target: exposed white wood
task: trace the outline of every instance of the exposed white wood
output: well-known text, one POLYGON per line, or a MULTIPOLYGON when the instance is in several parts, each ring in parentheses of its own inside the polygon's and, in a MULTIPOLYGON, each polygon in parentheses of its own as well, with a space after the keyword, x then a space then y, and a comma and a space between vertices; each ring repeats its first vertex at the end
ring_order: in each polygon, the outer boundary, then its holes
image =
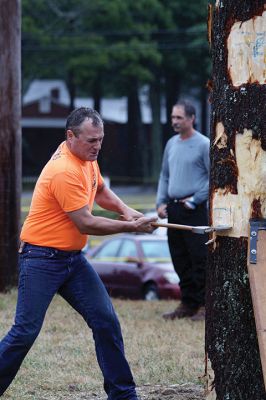
MULTIPOLYGON (((229 193, 227 189, 218 189, 214 194, 212 201, 212 221, 214 226, 224 224, 233 225, 233 229, 224 233, 217 232, 218 235, 222 235, 234 237, 249 236, 249 220, 252 216, 252 204, 255 199, 260 200, 261 205, 262 217, 266 218, 266 153, 261 147, 261 141, 252 138, 252 131, 245 129, 243 134, 236 134, 235 153, 238 170, 237 195, 229 193)), ((219 140, 215 145, 219 146, 219 140)))
POLYGON ((216 400, 217 398, 217 397, 214 384, 214 379, 215 375, 213 370, 211 364, 210 360, 207 358, 206 364, 206 373, 204 379, 205 377, 205 395, 206 400, 216 400))
POLYGON ((214 141, 214 145, 218 147, 219 149, 228 147, 227 146, 227 136, 225 132, 223 124, 220 122, 219 122, 216 127, 216 136, 214 141))
POLYGON ((257 82, 261 84, 266 84, 266 10, 261 16, 257 16, 245 22, 237 22, 233 25, 228 38, 227 48, 228 46, 228 69, 234 86, 239 86, 243 84, 257 82))

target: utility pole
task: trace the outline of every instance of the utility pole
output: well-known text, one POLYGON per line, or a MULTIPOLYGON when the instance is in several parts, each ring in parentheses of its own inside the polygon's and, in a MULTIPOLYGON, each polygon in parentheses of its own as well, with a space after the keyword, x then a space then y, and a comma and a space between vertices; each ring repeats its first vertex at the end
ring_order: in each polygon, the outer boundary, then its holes
MULTIPOLYGON (((219 235, 209 247, 209 259, 207 275, 206 322, 206 338, 207 362, 206 375, 213 377, 209 385, 209 398, 220 400, 266 400, 266 394, 264 384, 254 316, 254 308, 250 289, 254 290, 247 267, 249 257, 250 219, 262 221, 266 218, 266 69, 265 61, 266 32, 266 0, 217 0, 210 6, 209 21, 209 36, 213 61, 211 143, 210 214, 212 224, 230 224, 234 227, 226 233, 219 235)), ((266 315, 265 304, 261 303, 261 311, 266 315)), ((261 245, 260 252, 266 251, 266 247, 261 245)), ((260 254, 260 260, 266 259, 260 254)))
POLYGON ((17 261, 18 239, 20 227, 20 206, 21 184, 21 130, 20 125, 21 105, 21 15, 20 0, 0 0, 0 112, 0 147, 1 151, 0 156, 0 291, 4 291, 16 283, 17 269, 17 261))

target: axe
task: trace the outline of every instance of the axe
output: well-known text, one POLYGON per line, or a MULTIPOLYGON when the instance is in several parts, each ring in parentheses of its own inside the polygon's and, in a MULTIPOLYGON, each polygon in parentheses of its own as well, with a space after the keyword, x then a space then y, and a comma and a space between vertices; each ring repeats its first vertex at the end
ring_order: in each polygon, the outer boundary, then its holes
POLYGON ((183 230, 190 231, 197 234, 203 234, 207 233, 216 232, 226 231, 232 229, 232 225, 218 225, 213 227, 211 226, 196 226, 184 225, 169 223, 152 222, 151 225, 155 227, 163 227, 171 229, 183 230))

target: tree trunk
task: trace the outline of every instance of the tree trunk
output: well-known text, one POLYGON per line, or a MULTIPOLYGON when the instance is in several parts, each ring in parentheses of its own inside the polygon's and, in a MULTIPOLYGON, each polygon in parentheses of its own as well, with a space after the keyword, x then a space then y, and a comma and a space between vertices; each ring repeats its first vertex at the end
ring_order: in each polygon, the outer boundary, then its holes
POLYGON ((150 101, 152 113, 152 123, 151 130, 152 128, 151 137, 151 142, 150 146, 152 151, 151 152, 152 159, 151 168, 151 177, 153 182, 155 183, 158 181, 158 177, 160 172, 162 155, 162 134, 163 136, 161 121, 161 103, 160 82, 158 77, 151 85, 150 88, 150 101))
POLYGON ((93 83, 92 93, 94 102, 93 108, 100 113, 101 113, 101 105, 102 91, 101 78, 101 74, 99 74, 98 77, 93 83))
POLYGON ((75 81, 74 76, 75 78, 74 70, 72 69, 71 68, 68 72, 67 79, 67 85, 69 90, 70 98, 70 103, 69 110, 70 112, 74 110, 75 108, 76 87, 75 81))
POLYGON ((16 282, 17 268, 17 256, 20 219, 21 172, 21 134, 20 125, 21 105, 20 98, 21 94, 20 71, 21 66, 20 33, 20 17, 21 13, 19 0, 1 0, 0 5, 0 70, 1 74, 0 85, 0 136, 1 146, 0 169, 0 277, 0 291, 6 290, 16 282))
POLYGON ((208 120, 208 116, 207 97, 207 90, 204 83, 202 83, 200 95, 201 111, 201 123, 200 132, 203 134, 207 136, 209 136, 207 121, 208 120))
POLYGON ((167 124, 167 136, 166 140, 168 140, 171 136, 172 129, 171 122, 171 116, 173 105, 177 103, 180 93, 180 79, 178 75, 172 73, 168 73, 165 77, 165 82, 166 100, 167 124))
POLYGON ((127 126, 128 134, 128 163, 129 167, 128 174, 132 179, 132 181, 141 182, 148 168, 145 165, 147 161, 145 156, 146 144, 146 138, 144 132, 142 121, 141 110, 138 89, 138 83, 133 81, 128 90, 128 122, 127 126))
POLYGON ((211 124, 211 167, 210 190, 210 217, 213 225, 230 223, 234 226, 231 231, 218 236, 210 248, 207 276, 206 321, 206 348, 209 361, 214 373, 215 398, 219 400, 265 400, 266 398, 257 339, 247 268, 249 225, 250 218, 266 218, 266 89, 264 52, 265 48, 265 25, 266 21, 265 0, 217 0, 210 14, 212 18, 211 42, 213 65, 212 119, 211 124))

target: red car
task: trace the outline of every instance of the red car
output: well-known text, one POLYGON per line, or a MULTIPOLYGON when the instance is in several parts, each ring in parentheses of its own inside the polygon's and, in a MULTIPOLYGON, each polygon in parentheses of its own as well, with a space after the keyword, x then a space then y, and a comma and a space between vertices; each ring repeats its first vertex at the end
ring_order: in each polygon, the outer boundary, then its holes
POLYGON ((90 263, 98 273, 111 296, 116 297, 151 300, 166 299, 176 299, 180 298, 179 278, 174 270, 171 260, 167 241, 166 237, 161 237, 152 235, 122 234, 106 240, 97 247, 85 253, 90 263))

